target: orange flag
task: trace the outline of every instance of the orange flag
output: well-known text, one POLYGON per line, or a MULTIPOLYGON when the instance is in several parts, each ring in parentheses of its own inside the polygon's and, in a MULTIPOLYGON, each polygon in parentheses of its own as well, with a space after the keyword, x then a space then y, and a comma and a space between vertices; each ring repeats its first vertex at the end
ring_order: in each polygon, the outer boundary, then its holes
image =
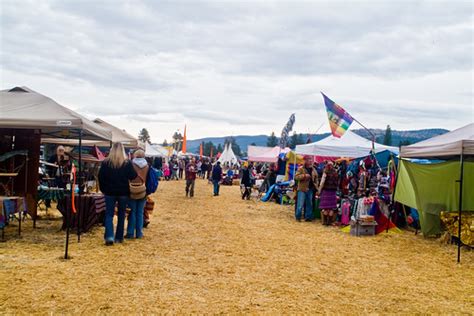
POLYGON ((200 147, 200 156, 202 159, 203 153, 203 145, 201 142, 200 147))
POLYGON ((186 153, 187 149, 186 146, 187 148, 187 142, 186 129, 186 125, 185 125, 183 138, 182 151, 184 153, 186 153))

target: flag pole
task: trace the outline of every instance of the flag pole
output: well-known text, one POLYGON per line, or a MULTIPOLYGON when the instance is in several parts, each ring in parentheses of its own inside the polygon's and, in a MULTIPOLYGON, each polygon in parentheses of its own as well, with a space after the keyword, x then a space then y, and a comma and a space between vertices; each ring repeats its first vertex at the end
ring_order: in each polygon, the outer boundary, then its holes
POLYGON ((352 117, 355 122, 356 122, 368 132, 372 137, 372 149, 374 152, 375 148, 375 134, 366 127, 359 121, 353 117, 352 117))

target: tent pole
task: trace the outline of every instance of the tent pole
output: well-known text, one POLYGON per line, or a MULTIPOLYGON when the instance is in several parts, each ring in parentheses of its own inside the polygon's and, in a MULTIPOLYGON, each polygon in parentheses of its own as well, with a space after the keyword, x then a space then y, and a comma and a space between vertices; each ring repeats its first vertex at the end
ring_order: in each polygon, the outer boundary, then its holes
POLYGON ((294 158, 293 173, 293 178, 292 180, 296 179, 295 178, 296 168, 296 157, 297 159, 296 155, 296 151, 294 154, 294 158))
MULTIPOLYGON (((65 203, 66 221, 66 237, 65 252, 64 259, 69 259, 68 252, 69 242, 70 228, 70 224, 72 212, 72 206, 71 204, 71 208, 68 208, 67 204, 67 199, 65 199, 64 205, 65 203)), ((73 183, 70 184, 71 198, 72 196, 74 191, 73 184, 73 183)), ((72 202, 72 197, 71 199, 72 202)))
POLYGON ((82 224, 81 218, 83 214, 81 206, 82 206, 82 153, 82 135, 83 131, 81 128, 79 131, 79 155, 78 162, 79 166, 78 171, 78 185, 79 189, 78 196, 78 211, 76 215, 77 217, 77 232, 78 242, 80 242, 81 236, 81 222, 82 224))
MULTIPOLYGON (((396 172, 395 185, 394 191, 392 194, 391 200, 391 204, 389 208, 390 213, 389 214, 386 230, 386 232, 387 234, 389 230, 389 226, 394 210, 394 206, 395 202, 394 198, 395 198, 397 184, 400 166, 401 161, 401 157, 399 157, 398 164, 398 165, 395 172, 396 172)), ((391 160, 393 161, 393 155, 391 160)), ((395 167, 395 162, 394 165, 395 167)), ((405 217, 406 219, 406 214, 405 217)))
POLYGON ((352 119, 356 122, 368 132, 372 137, 372 149, 374 152, 375 148, 375 138, 376 140, 375 134, 366 127, 356 119, 354 118, 352 119))
POLYGON ((464 162, 463 153, 461 153, 460 158, 460 180, 458 181, 460 184, 459 202, 458 221, 458 235, 459 241, 458 239, 457 259, 457 263, 460 263, 461 253, 461 223, 462 211, 463 191, 463 172, 464 162))

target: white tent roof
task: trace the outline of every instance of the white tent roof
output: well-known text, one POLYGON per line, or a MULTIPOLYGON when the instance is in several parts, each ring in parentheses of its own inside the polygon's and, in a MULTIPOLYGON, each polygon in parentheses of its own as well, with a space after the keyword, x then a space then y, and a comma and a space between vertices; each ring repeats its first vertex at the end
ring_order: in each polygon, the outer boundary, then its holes
POLYGON ((403 146, 401 149, 401 156, 408 158, 419 158, 438 157, 466 155, 474 155, 474 122, 465 126, 445 134, 441 135, 407 146, 403 146))
POLYGON ((161 154, 161 157, 168 157, 169 155, 169 150, 162 146, 158 144, 152 144, 151 147, 156 151, 161 154))
MULTIPOLYGON (((341 138, 337 138, 331 135, 317 142, 301 145, 297 145, 295 151, 298 154, 328 157, 336 157, 357 158, 369 155, 372 149, 372 143, 371 141, 356 134, 348 130, 341 138)), ((386 150, 389 150, 395 153, 398 153, 398 148, 396 147, 387 146, 376 143, 374 145, 376 153, 386 150)))
POLYGON ((43 136, 47 136, 53 138, 78 138, 79 130, 83 132, 82 139, 103 140, 111 140, 112 136, 110 131, 108 131, 79 114, 59 104, 53 100, 26 87, 17 87, 12 89, 0 91, 0 128, 35 129, 40 129, 43 136))
POLYGON ((280 153, 285 153, 285 154, 291 150, 288 148, 282 149, 278 146, 273 147, 253 146, 248 145, 248 160, 250 161, 261 162, 277 162, 279 157, 280 153))
POLYGON ((138 142, 137 138, 126 132, 126 131, 108 123, 99 118, 97 118, 92 121, 105 129, 111 131, 112 135, 112 141, 113 143, 118 142, 122 143, 124 146, 129 147, 136 147, 138 146, 138 142))
POLYGON ((168 157, 167 151, 166 149, 166 154, 163 154, 163 152, 154 146, 160 146, 158 145, 151 145, 148 143, 146 143, 145 146, 145 156, 148 157, 168 157))
POLYGON ((225 146, 224 150, 218 160, 221 164, 230 163, 228 164, 233 165, 235 164, 239 165, 238 160, 234 153, 230 144, 226 146, 225 146))

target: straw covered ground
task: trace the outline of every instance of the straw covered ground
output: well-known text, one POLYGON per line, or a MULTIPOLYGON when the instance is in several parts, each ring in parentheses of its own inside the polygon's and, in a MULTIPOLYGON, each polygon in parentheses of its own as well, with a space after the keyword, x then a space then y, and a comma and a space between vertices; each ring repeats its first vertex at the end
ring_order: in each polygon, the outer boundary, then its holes
POLYGON ((269 203, 240 200, 238 187, 222 187, 221 197, 211 197, 211 185, 198 180, 196 198, 184 199, 184 181, 174 182, 162 182, 155 198, 157 204, 150 227, 145 230, 146 238, 108 247, 103 246, 103 228, 99 227, 83 237, 80 244, 73 239, 71 249, 72 260, 61 260, 64 244, 64 232, 60 232, 61 220, 42 220, 35 231, 28 222, 21 239, 16 238, 14 226, 7 229, 7 242, 0 244, 0 314, 90 314, 211 313, 286 313, 290 314, 329 313, 347 314, 376 313, 432 313, 443 314, 474 313, 474 253, 464 250, 461 266, 455 263, 455 247, 424 239, 409 232, 362 238, 352 237, 334 228, 321 227, 320 223, 296 223, 293 218, 292 208, 269 203))

